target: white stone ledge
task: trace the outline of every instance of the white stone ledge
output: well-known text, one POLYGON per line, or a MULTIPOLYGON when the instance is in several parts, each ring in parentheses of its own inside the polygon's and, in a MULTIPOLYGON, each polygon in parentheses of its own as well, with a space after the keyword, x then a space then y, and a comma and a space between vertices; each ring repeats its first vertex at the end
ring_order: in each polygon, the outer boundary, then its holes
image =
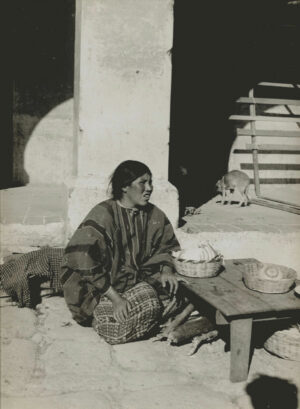
POLYGON ((196 246, 198 242, 209 241, 213 247, 217 249, 221 252, 225 259, 244 258, 255 258, 263 262, 279 264, 292 268, 296 270, 298 279, 300 279, 300 255, 299 251, 300 233, 295 232, 282 234, 278 233, 253 231, 233 232, 204 232, 192 234, 186 233, 177 228, 176 235, 180 243, 183 248, 196 246))

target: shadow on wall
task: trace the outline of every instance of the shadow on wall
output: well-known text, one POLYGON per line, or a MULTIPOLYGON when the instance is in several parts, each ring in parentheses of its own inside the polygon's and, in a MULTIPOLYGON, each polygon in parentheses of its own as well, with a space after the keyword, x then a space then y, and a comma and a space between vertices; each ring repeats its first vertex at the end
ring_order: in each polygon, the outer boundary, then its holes
POLYGON ((73 100, 72 98, 56 106, 42 118, 39 121, 30 134, 30 138, 23 153, 24 169, 28 174, 31 183, 40 183, 59 184, 63 183, 72 176, 73 142, 73 100))
POLYGON ((11 42, 13 51, 11 73, 12 78, 13 96, 11 113, 12 119, 12 127, 6 131, 6 136, 3 141, 11 153, 5 180, 1 181, 1 187, 8 187, 24 185, 29 182, 29 177, 24 168, 24 152, 33 132, 40 120, 44 117, 56 106, 73 97, 74 34, 75 0, 46 0, 42 2, 35 0, 11 0, 11 5, 13 9, 13 20, 11 26, 11 42))
MULTIPOLYGON (((18 99, 23 101, 15 104, 15 111, 13 115, 13 186, 21 186, 33 181, 29 176, 38 177, 42 177, 44 167, 47 166, 43 159, 44 154, 46 159, 55 154, 55 150, 59 150, 60 146, 59 140, 54 147, 55 140, 58 135, 65 140, 69 135, 69 130, 66 134, 62 134, 63 124, 70 120, 70 115, 72 115, 72 106, 69 105, 70 109, 59 109, 67 99, 72 98, 72 90, 66 88, 61 84, 51 83, 34 84, 32 82, 29 87, 30 93, 27 100, 24 100, 24 94, 18 87, 18 99), (25 152, 30 145, 31 137, 33 141, 34 134, 39 134, 38 138, 41 139, 41 136, 49 140, 51 149, 43 153, 47 147, 47 143, 40 142, 35 142, 36 148, 33 156, 25 167, 25 152), (39 170, 34 164, 40 160, 41 170, 41 174, 39 174, 39 170), (36 174, 27 171, 36 168, 36 174), (43 134, 39 129, 41 124, 43 128, 43 134), (45 126, 47 122, 49 126, 45 126)), ((47 184, 49 180, 38 180, 47 184)))
POLYGON ((215 195, 215 183, 227 170, 230 150, 235 137, 234 122, 227 119, 235 110, 235 100, 241 96, 247 96, 250 89, 257 83, 262 81, 285 82, 299 82, 299 67, 300 28, 299 24, 300 8, 289 5, 287 0, 264 0, 242 1, 236 0, 207 2, 175 0, 174 19, 174 44, 172 52, 173 67, 170 140, 170 180, 179 189, 181 214, 185 206, 200 206, 215 195), (187 169, 183 173, 181 167, 187 169))
POLYGON ((246 390, 251 399, 252 404, 254 409, 298 409, 297 387, 291 383, 286 380, 275 377, 270 377, 265 375, 261 375, 253 381, 247 385, 246 390))

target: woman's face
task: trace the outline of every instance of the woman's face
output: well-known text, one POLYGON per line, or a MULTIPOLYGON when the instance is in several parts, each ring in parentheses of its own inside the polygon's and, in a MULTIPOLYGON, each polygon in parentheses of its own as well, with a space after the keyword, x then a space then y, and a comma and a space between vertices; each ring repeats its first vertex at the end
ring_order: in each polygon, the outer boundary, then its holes
POLYGON ((151 194, 153 190, 152 181, 152 177, 147 173, 146 173, 133 181, 130 185, 123 188, 123 196, 121 200, 122 204, 127 207, 146 206, 150 198, 151 194))

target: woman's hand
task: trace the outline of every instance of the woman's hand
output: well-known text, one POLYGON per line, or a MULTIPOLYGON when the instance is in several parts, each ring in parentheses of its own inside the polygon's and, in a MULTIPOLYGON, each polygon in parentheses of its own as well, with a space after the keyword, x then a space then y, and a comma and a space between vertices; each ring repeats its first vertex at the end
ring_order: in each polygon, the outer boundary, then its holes
POLYGON ((120 299, 114 301, 113 303, 114 317, 119 323, 124 323, 126 320, 128 316, 129 312, 131 306, 129 301, 122 297, 118 298, 120 299))
POLYGON ((165 288, 168 282, 169 286, 169 291, 171 295, 177 294, 176 293, 178 289, 178 281, 176 277, 170 267, 164 265, 161 274, 161 282, 163 287, 165 288))
POLYGON ((105 294, 112 302, 113 306, 114 314, 114 318, 115 318, 117 322, 124 323, 128 315, 131 306, 130 302, 121 296, 113 287, 109 287, 109 288, 105 294))

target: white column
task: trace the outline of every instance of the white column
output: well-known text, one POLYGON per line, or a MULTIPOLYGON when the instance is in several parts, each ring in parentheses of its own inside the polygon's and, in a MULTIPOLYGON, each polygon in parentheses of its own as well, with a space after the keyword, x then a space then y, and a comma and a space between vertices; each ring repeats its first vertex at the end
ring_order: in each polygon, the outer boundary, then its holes
POLYGON ((122 161, 128 159, 138 160, 147 164, 153 172, 155 190, 152 201, 165 211, 175 226, 178 216, 178 199, 177 190, 168 181, 169 131, 171 83, 171 62, 170 51, 172 47, 173 21, 173 0, 77 0, 75 59, 75 123, 74 172, 76 176, 69 202, 69 217, 71 232, 94 204, 107 198, 107 190, 108 178, 116 166, 122 161))

